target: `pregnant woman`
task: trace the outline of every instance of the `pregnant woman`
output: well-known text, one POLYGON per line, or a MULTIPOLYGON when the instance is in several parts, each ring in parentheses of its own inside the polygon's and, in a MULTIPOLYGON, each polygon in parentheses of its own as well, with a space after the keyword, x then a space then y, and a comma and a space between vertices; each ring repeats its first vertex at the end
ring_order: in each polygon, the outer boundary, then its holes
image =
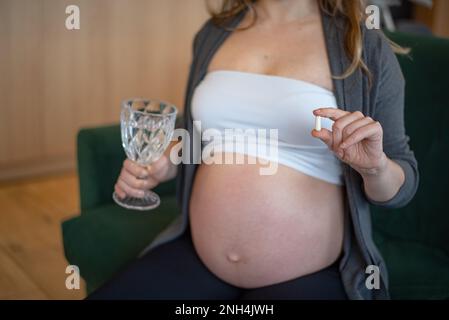
MULTIPOLYGON (((260 156, 241 146, 244 164, 197 163, 190 159, 177 166, 169 159, 170 149, 150 167, 144 168, 126 159, 115 189, 119 196, 142 196, 144 190, 176 177, 181 215, 154 240, 136 261, 91 295, 90 299, 383 299, 389 298, 386 267, 371 237, 369 204, 397 208, 408 203, 415 194, 418 183, 417 164, 404 129, 404 80, 394 53, 403 49, 389 42, 380 31, 365 29, 362 1, 322 0, 230 0, 204 25, 195 38, 184 112, 185 126, 191 137, 208 129, 223 133, 227 129, 278 129, 277 158, 260 156), (262 176, 261 171, 268 163, 277 169, 271 174, 262 176), (323 130, 313 130, 316 115, 323 119, 323 130), (379 280, 366 286, 370 269, 379 280)), ((216 158, 238 154, 231 148, 225 147, 213 153, 216 158)), ((203 141, 203 147, 215 141, 203 141)), ((193 146, 186 144, 184 150, 193 146)))

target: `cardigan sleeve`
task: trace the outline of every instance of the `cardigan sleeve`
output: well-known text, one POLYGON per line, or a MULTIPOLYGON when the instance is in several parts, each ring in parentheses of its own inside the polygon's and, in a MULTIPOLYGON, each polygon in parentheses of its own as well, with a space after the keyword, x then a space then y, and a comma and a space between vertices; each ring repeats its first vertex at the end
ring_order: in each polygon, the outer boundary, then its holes
POLYGON ((392 160, 396 162, 403 170, 405 175, 405 181, 395 196, 388 201, 380 202, 367 198, 369 202, 375 205, 390 208, 396 208, 403 207, 411 201, 417 191, 419 180, 418 164, 413 152, 410 148, 409 143, 409 138, 406 133, 404 119, 405 81, 398 61, 386 37, 380 32, 376 31, 377 35, 376 38, 377 63, 378 69, 374 78, 376 91, 374 106, 373 118, 381 123, 383 130, 383 146, 385 154, 392 160))
MULTIPOLYGON (((211 19, 207 20, 195 34, 193 38, 191 49, 191 58, 188 75, 187 84, 185 89, 184 102, 184 111, 189 110, 188 105, 190 102, 190 96, 192 92, 192 88, 193 80, 199 53, 207 35, 209 31, 211 23, 211 19)), ((185 166, 183 162, 178 166, 176 180, 176 195, 179 207, 182 208, 183 201, 184 189, 185 166)), ((179 128, 187 129, 188 127, 189 116, 183 113, 182 119, 179 124, 179 128)), ((184 144, 183 148, 190 148, 190 146, 185 146, 184 144)))

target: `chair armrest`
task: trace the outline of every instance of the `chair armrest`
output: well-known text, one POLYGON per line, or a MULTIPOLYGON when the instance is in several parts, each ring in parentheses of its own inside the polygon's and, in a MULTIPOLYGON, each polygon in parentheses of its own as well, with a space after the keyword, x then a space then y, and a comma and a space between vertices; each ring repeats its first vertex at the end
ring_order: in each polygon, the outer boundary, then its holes
MULTIPOLYGON (((120 129, 119 125, 106 126, 93 128, 84 128, 79 131, 77 138, 77 150, 81 213, 87 210, 105 204, 112 203, 112 194, 114 189, 114 185, 119 174, 123 163, 126 157, 122 146, 120 129)), ((157 186, 154 191, 161 196, 171 195, 175 195, 176 186, 175 179, 157 186)))

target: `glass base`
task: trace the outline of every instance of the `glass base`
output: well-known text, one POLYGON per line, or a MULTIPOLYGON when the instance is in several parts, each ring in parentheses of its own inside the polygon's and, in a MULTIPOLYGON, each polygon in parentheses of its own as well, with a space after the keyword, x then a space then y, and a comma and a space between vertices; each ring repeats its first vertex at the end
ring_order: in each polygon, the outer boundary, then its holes
POLYGON ((157 208, 160 204, 160 200, 159 196, 155 193, 151 191, 146 191, 144 198, 128 197, 128 196, 122 199, 121 200, 115 192, 113 194, 113 200, 119 205, 127 209, 143 211, 149 210, 157 208))

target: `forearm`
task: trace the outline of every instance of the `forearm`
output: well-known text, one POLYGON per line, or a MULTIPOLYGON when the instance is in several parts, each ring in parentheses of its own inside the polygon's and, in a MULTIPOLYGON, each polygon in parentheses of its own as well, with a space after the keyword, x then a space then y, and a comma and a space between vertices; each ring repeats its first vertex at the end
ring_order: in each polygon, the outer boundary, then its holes
POLYGON ((380 168, 371 172, 367 172, 361 173, 363 178, 365 193, 368 198, 377 202, 385 202, 391 200, 397 193, 405 181, 405 174, 401 167, 395 162, 385 156, 385 164, 380 168))

